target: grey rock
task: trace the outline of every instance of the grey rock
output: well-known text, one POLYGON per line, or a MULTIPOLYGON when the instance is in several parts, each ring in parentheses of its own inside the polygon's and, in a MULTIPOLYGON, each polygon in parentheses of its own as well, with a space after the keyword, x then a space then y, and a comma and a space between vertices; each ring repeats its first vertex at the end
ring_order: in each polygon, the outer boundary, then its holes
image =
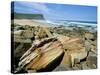
POLYGON ((24 30, 23 26, 15 26, 14 29, 15 31, 20 30, 24 30))
POLYGON ((90 51, 88 55, 88 57, 95 56, 97 56, 97 54, 91 51, 90 51))
POLYGON ((87 65, 92 68, 95 68, 94 65, 97 66, 97 57, 96 56, 89 56, 87 57, 87 65), (95 64, 93 65, 93 64, 95 64))
POLYGON ((85 33, 85 38, 88 39, 94 39, 94 35, 91 33, 85 33))
POLYGON ((33 37, 34 37, 34 35, 33 31, 27 30, 17 30, 19 31, 14 31, 14 37, 16 38, 20 38, 29 39, 33 37))
POLYGON ((56 67, 53 71, 64 71, 73 70, 71 68, 60 64, 60 65, 56 67))
POLYGON ((23 37, 26 38, 30 38, 34 37, 34 35, 33 31, 28 30, 24 30, 22 34, 23 37))
POLYGON ((97 47, 92 45, 91 46, 91 52, 94 52, 92 53, 97 54, 97 47))
POLYGON ((90 66, 89 68, 86 62, 82 62, 81 64, 82 66, 83 71, 84 70, 91 69, 90 66))
MULTIPOLYGON (((31 46, 31 44, 29 43, 20 43, 16 48, 14 52, 15 57, 21 57, 31 46)), ((16 43, 15 42, 15 44, 16 44, 16 43)))
POLYGON ((32 40, 30 39, 26 39, 14 37, 14 42, 21 43, 32 43, 32 40))
POLYGON ((74 71, 75 70, 81 70, 82 68, 83 67, 79 64, 74 64, 76 65, 72 67, 74 71))
POLYGON ((89 46, 91 46, 90 42, 86 40, 84 43, 85 45, 86 50, 88 51, 92 48, 89 46))

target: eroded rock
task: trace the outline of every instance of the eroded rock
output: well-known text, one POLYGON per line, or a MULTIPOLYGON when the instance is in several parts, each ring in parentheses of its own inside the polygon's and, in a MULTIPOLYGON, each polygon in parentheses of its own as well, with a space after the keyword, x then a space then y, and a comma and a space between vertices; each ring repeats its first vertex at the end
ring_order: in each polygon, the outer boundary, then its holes
POLYGON ((47 39, 42 40, 37 44, 33 44, 33 45, 21 58, 19 64, 19 68, 25 68, 26 71, 31 70, 40 70, 46 68, 49 63, 50 65, 50 63, 55 61, 55 59, 62 55, 64 52, 62 44, 56 39, 54 38, 49 38, 47 39))
POLYGON ((53 71, 64 71, 73 70, 71 68, 61 64, 60 65, 56 67, 53 71))
POLYGON ((85 38, 88 39, 94 39, 94 35, 91 33, 85 33, 85 38))
POLYGON ((97 57, 95 56, 88 56, 87 59, 87 65, 92 69, 98 68, 97 67, 97 57))

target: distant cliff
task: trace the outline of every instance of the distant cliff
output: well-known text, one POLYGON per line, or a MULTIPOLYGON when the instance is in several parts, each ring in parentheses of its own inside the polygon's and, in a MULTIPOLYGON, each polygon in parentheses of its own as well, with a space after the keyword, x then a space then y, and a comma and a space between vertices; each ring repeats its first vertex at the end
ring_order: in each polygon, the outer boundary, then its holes
POLYGON ((41 14, 29 14, 17 13, 11 13, 11 19, 33 19, 40 20, 44 20, 44 16, 41 14))

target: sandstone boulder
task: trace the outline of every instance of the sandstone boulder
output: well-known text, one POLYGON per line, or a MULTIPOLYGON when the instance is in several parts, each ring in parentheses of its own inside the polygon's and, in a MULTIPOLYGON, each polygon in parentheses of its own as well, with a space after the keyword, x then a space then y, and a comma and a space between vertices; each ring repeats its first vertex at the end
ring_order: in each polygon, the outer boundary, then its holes
POLYGON ((20 69, 24 68, 27 72, 30 70, 34 70, 38 71, 42 69, 44 70, 49 65, 53 62, 58 61, 58 59, 62 60, 61 59, 64 53, 63 46, 62 45, 57 39, 53 38, 46 38, 48 39, 43 39, 36 44, 37 43, 32 44, 31 48, 20 58, 19 67, 20 69))

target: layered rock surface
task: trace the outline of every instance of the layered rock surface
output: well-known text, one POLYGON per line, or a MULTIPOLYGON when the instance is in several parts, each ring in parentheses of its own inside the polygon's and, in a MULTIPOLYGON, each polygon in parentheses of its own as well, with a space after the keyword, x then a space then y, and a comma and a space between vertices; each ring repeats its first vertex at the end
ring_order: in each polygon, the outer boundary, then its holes
POLYGON ((14 25, 14 31, 12 27, 12 36, 14 39, 14 52, 15 64, 14 62, 16 72, 17 72, 22 69, 23 69, 27 72, 34 72, 53 71, 64 71, 68 70, 93 69, 97 68, 97 42, 96 33, 92 33, 88 31, 83 31, 81 30, 80 32, 74 31, 76 30, 70 31, 65 29, 61 29, 61 31, 58 27, 58 29, 48 27, 34 26, 27 26, 29 25, 24 26, 18 25, 14 25), (55 40, 50 40, 52 38, 57 40, 53 41, 55 40), (45 40, 48 40, 48 41, 45 40))

